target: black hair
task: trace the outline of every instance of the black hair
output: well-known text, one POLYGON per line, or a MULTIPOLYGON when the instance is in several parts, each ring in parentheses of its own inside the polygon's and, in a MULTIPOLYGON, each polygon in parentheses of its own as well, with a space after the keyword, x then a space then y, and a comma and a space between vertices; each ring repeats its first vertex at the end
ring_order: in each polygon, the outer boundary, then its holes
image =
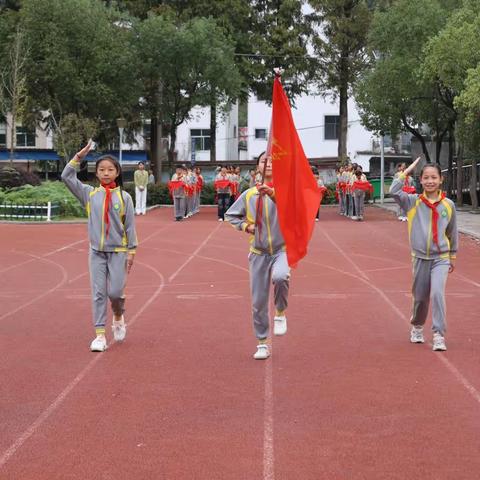
POLYGON ((145 166, 145 162, 141 161, 139 161, 138 164, 139 166, 141 164, 145 166))
POLYGON ((256 165, 258 166, 260 160, 263 155, 266 154, 266 151, 263 151, 263 152, 259 154, 256 160, 256 165))
POLYGON ((436 169, 440 177, 442 177, 442 174, 440 166, 438 163, 426 163, 422 168, 420 173, 420 177, 422 177, 426 168, 432 168, 436 169))
POLYGON ((111 162, 115 167, 117 171, 117 177, 115 180, 115 184, 116 182, 117 186, 123 187, 123 180, 122 169, 118 159, 114 156, 110 154, 100 156, 96 161, 95 166, 95 173, 97 173, 99 163, 103 161, 103 160, 107 160, 111 162))

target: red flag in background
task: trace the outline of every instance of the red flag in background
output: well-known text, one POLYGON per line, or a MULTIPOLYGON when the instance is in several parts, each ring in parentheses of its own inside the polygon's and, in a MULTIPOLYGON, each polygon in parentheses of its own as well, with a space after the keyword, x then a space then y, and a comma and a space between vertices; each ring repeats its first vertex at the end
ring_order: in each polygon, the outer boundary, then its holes
POLYGON ((293 269, 307 253, 307 247, 313 232, 316 214, 320 203, 320 191, 305 154, 294 124, 289 102, 278 76, 274 80, 272 107, 271 149, 273 177, 275 189, 275 197, 281 230, 285 240, 288 262, 293 269))

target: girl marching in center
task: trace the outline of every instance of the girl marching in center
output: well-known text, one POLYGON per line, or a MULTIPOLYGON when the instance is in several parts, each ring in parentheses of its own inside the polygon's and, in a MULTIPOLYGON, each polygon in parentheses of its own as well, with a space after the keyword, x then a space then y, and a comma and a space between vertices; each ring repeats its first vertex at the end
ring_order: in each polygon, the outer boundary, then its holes
POLYGON ((430 300, 432 305, 433 351, 446 351, 445 341, 446 319, 445 289, 448 274, 454 271, 458 240, 455 205, 441 190, 443 178, 438 164, 427 164, 421 169, 420 182, 424 190, 421 195, 408 193, 403 189, 406 176, 414 170, 420 159, 419 157, 392 182, 390 190, 391 195, 402 209, 407 212, 409 236, 412 251, 413 263, 413 311, 411 321, 412 326, 410 339, 412 343, 424 343, 423 327, 426 321, 430 300))
POLYGON ((285 248, 285 242, 280 229, 275 201, 275 193, 272 181, 272 164, 271 157, 262 152, 257 161, 260 171, 265 171, 264 182, 244 191, 226 213, 225 218, 235 228, 250 235, 250 244, 249 263, 253 321, 254 331, 258 341, 257 349, 254 355, 255 359, 266 359, 271 355, 267 343, 269 332, 269 304, 270 284, 271 280, 274 287, 274 302, 275 306, 274 327, 274 335, 284 335, 287 330, 287 320, 285 314, 288 303, 288 298, 290 271, 285 248))
POLYGON ((126 327, 124 316, 126 278, 132 267, 137 243, 133 202, 131 196, 117 185, 118 178, 121 183, 121 168, 117 159, 110 155, 104 155, 97 160, 95 168, 96 175, 101 184, 98 188, 81 183, 77 178, 76 169, 92 147, 91 141, 75 155, 62 171, 62 179, 66 185, 86 209, 88 216, 88 230, 90 243, 89 262, 95 332, 96 336, 89 347, 92 352, 103 352, 107 347, 105 328, 107 313, 107 296, 110 300, 113 312, 112 332, 116 341, 124 341, 126 334, 126 327))

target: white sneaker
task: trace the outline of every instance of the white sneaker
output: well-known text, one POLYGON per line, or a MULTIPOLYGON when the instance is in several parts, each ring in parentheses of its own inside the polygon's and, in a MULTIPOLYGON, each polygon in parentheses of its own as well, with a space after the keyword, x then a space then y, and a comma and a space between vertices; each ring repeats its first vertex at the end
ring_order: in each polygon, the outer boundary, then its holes
POLYGON ((257 345, 257 350, 253 356, 254 359, 261 360, 267 359, 270 356, 270 352, 267 344, 261 344, 257 345))
POLYGON ((402 221, 405 222, 409 221, 408 220, 408 218, 406 217, 402 217, 402 221))
POLYGON ((440 333, 436 332, 433 336, 433 351, 446 351, 447 349, 444 338, 440 333))
POLYGON ((357 216, 352 216, 351 219, 353 220, 357 220, 357 216))
POLYGON ((410 339, 411 343, 424 343, 423 327, 417 327, 413 326, 411 330, 411 334, 410 339))
POLYGON ((107 349, 107 345, 106 338, 104 335, 98 335, 92 342, 90 346, 90 350, 93 352, 102 352, 106 350, 107 349))
POLYGON ((275 316, 274 319, 274 335, 281 336, 281 335, 285 335, 287 331, 287 319, 285 315, 281 316, 275 316))
POLYGON ((122 341, 125 339, 126 335, 126 325, 123 317, 122 315, 122 320, 118 321, 113 320, 112 326, 112 330, 115 341, 122 341))
POLYGON ((221 218, 218 218, 219 223, 220 222, 221 222, 225 221, 221 218))
POLYGON ((316 218, 315 221, 318 222, 319 220, 320 219, 316 218))

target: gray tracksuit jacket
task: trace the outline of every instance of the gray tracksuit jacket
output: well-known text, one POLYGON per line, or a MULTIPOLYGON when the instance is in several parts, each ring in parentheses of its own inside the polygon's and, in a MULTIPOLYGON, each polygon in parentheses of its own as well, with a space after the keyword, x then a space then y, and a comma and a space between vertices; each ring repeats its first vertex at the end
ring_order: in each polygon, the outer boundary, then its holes
POLYGON ((134 209, 132 198, 127 192, 118 187, 111 190, 111 203, 109 209, 109 218, 110 224, 108 238, 106 234, 106 227, 104 219, 105 207, 105 189, 101 186, 96 188, 90 185, 81 183, 77 177, 76 168, 80 163, 73 159, 64 168, 61 178, 68 188, 86 209, 88 216, 88 229, 91 248, 97 251, 106 252, 125 252, 134 253, 138 242, 135 228, 134 209))
POLYGON ((419 194, 408 194, 402 190, 404 185, 405 175, 401 174, 398 178, 394 179, 390 188, 390 194, 399 205, 407 212, 409 237, 412 252, 412 256, 423 259, 455 258, 458 246, 458 236, 455 205, 451 200, 447 198, 443 199, 437 207, 439 215, 437 229, 438 227, 438 248, 433 239, 433 230, 432 228, 433 216, 432 210, 422 202, 419 194))
MULTIPOLYGON (((280 251, 285 250, 285 242, 280 229, 276 205, 274 201, 264 194, 263 201, 261 228, 255 228, 255 234, 250 235, 250 252, 258 254, 268 254, 272 255, 280 251)), ((225 215, 226 220, 236 229, 244 231, 249 224, 256 224, 257 201, 260 196, 256 187, 252 187, 242 193, 232 206, 228 210, 225 215)))

